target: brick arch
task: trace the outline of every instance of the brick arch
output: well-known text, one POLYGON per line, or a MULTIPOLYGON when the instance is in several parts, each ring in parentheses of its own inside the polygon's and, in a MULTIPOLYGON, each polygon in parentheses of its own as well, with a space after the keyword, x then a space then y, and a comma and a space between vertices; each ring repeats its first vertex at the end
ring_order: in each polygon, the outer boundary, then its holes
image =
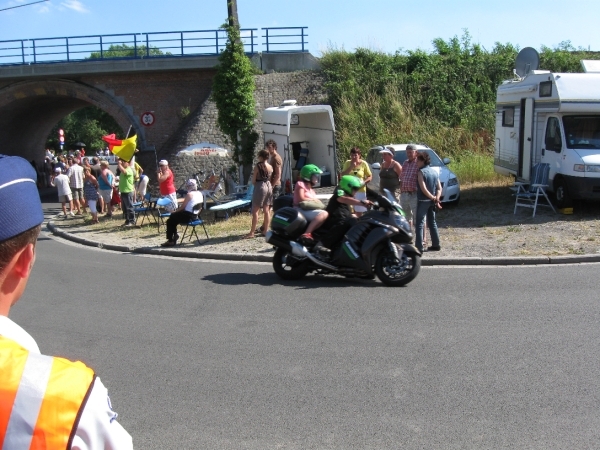
POLYGON ((0 153, 22 156, 29 160, 43 161, 45 144, 49 133, 59 120, 75 110, 92 105, 101 109, 111 115, 125 131, 131 124, 138 137, 138 147, 145 148, 145 131, 131 112, 132 108, 125 105, 120 99, 105 91, 79 82, 67 80, 21 81, 4 87, 0 91, 0 137, 1 135, 0 153))

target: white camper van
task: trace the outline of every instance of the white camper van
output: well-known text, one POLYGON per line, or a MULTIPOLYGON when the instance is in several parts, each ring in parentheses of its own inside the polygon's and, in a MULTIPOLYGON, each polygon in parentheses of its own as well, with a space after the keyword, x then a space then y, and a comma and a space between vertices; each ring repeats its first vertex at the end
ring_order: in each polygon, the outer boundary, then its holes
POLYGON ((265 143, 272 138, 277 144, 277 150, 283 160, 282 175, 282 186, 286 189, 291 189, 296 180, 295 175, 304 164, 315 164, 324 172, 320 178, 320 186, 337 185, 337 166, 335 139, 335 129, 332 108, 328 105, 319 105, 297 106, 295 100, 286 100, 278 107, 267 108, 263 112, 263 130, 265 143))
POLYGON ((585 73, 553 73, 538 69, 539 58, 535 49, 527 48, 518 53, 515 79, 503 82, 497 92, 494 168, 497 173, 515 176, 518 180, 529 181, 532 166, 540 162, 550 164, 549 190, 555 193, 557 203, 560 208, 569 206, 574 199, 591 200, 600 199, 600 71, 592 71, 596 62, 582 62, 585 73))

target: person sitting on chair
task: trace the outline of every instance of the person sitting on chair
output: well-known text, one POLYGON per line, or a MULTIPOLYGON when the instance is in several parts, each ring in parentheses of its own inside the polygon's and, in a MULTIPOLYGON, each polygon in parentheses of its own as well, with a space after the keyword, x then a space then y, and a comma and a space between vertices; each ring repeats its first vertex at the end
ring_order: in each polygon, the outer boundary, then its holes
POLYGON ((186 187, 188 191, 183 201, 176 211, 174 211, 166 221, 166 233, 167 241, 161 245, 164 246, 175 246, 179 237, 177 233, 177 226, 180 224, 188 224, 194 217, 194 207, 199 204, 202 204, 204 199, 202 192, 198 191, 197 184, 195 179, 189 179, 186 183, 186 187))

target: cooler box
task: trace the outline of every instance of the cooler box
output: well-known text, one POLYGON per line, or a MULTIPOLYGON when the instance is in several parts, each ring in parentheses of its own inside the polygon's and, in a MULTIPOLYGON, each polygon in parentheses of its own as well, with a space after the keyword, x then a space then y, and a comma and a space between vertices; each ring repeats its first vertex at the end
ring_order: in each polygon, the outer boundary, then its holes
POLYGON ((331 186, 331 173, 329 172, 323 172, 322 174, 318 174, 317 176, 318 178, 318 182, 312 187, 327 187, 331 186))

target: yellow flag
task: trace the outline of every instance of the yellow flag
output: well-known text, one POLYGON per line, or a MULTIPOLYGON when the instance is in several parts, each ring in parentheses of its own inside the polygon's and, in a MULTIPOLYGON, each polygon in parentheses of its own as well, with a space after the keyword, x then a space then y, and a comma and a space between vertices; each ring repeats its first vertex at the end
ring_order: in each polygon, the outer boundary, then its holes
POLYGON ((136 147, 137 135, 135 135, 130 138, 122 140, 121 145, 117 146, 113 146, 111 150, 113 154, 122 159, 126 161, 131 161, 134 155, 136 147))

